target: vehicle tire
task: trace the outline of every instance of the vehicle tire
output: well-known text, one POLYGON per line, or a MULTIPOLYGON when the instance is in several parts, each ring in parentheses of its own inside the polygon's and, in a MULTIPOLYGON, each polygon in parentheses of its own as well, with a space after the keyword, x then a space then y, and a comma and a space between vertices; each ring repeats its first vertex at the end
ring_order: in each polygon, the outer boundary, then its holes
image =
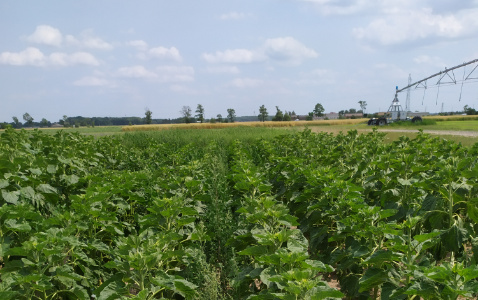
POLYGON ((381 126, 387 125, 387 120, 384 118, 380 118, 378 121, 378 125, 381 126))
POLYGON ((414 118, 413 116, 412 123, 415 123, 420 122, 421 123, 422 122, 422 118, 419 116, 415 116, 414 118))
POLYGON ((366 124, 370 125, 368 126, 375 125, 375 120, 373 119, 369 119, 368 123, 366 124))

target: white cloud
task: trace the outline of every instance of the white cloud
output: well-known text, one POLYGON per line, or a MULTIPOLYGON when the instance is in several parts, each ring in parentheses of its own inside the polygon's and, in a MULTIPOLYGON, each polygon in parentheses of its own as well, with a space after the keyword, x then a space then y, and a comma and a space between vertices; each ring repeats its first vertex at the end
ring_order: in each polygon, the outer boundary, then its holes
POLYGON ((194 68, 189 66, 162 66, 160 67, 156 68, 159 80, 163 82, 187 82, 194 81, 194 68))
POLYGON ((115 83, 109 80, 92 76, 87 76, 73 82, 74 85, 79 86, 100 86, 111 87, 115 87, 116 85, 115 83))
POLYGON ((96 66, 100 64, 96 58, 92 54, 85 52, 77 52, 70 54, 56 52, 49 55, 48 60, 49 60, 49 64, 53 65, 62 66, 68 66, 82 64, 87 65, 96 66))
POLYGON ((478 3, 476 0, 453 1, 445 0, 372 0, 374 1, 366 0, 297 0, 303 2, 310 3, 316 8, 318 12, 324 15, 357 15, 359 14, 371 16, 375 15, 380 16, 391 14, 404 13, 408 13, 412 11, 424 9, 432 9, 435 14, 445 13, 448 14, 453 14, 463 10, 475 8, 478 3))
POLYGON ((454 38, 464 34, 467 31, 463 20, 458 20, 455 16, 451 15, 447 16, 435 15, 429 10, 424 10, 420 11, 414 11, 407 14, 395 15, 377 19, 372 22, 365 28, 357 28, 353 30, 355 37, 359 39, 378 43, 386 46, 403 43, 404 42, 437 37, 454 38))
POLYGON ((239 69, 235 66, 210 66, 205 70, 209 73, 226 74, 238 74, 240 73, 239 69))
POLYGON ((372 18, 368 25, 359 27, 353 29, 353 35, 358 39, 373 44, 390 46, 413 42, 430 43, 436 40, 444 40, 465 38, 475 36, 478 32, 478 10, 476 1, 469 1, 407 0, 394 1, 386 0, 300 0, 314 5, 321 14, 328 15, 359 15, 372 18))
POLYGON ((105 50, 109 50, 113 49, 113 46, 110 44, 97 37, 91 36, 84 36, 82 40, 82 45, 87 48, 94 49, 105 50))
POLYGON ((220 17, 221 20, 238 20, 248 18, 252 16, 252 14, 248 13, 230 12, 231 13, 222 14, 220 17))
POLYGON ((93 34, 92 30, 86 30, 81 33, 79 37, 76 37, 72 35, 66 35, 65 40, 67 44, 78 47, 85 48, 100 50, 110 50, 114 47, 109 43, 108 43, 93 34))
POLYGON ((19 66, 29 65, 36 66, 41 66, 45 65, 45 57, 43 53, 38 49, 33 47, 29 47, 23 51, 15 53, 16 52, 4 52, 0 53, 0 63, 5 64, 19 66))
POLYGON ((160 47, 153 48, 149 49, 148 53, 150 57, 164 59, 168 59, 180 62, 181 60, 182 62, 182 58, 177 48, 173 47, 168 48, 160 46, 160 47))
POLYGON ((42 44, 59 47, 61 46, 63 38, 61 32, 57 29, 48 25, 40 25, 36 27, 36 29, 33 34, 27 37, 27 41, 34 43, 42 44))
POLYGON ((153 70, 147 70, 144 66, 140 65, 119 68, 115 75, 120 77, 133 78, 141 78, 146 79, 153 80, 157 82, 189 82, 194 81, 194 68, 189 66, 160 66, 153 70))
POLYGON ((233 80, 232 80, 229 85, 233 87, 242 88, 251 88, 259 86, 264 84, 264 81, 259 79, 247 78, 237 78, 233 80))
POLYGON ((145 41, 141 40, 134 40, 127 42, 127 45, 131 46, 137 49, 140 52, 136 56, 140 59, 144 60, 149 59, 156 58, 164 60, 170 60, 178 62, 182 62, 182 58, 179 51, 176 47, 171 47, 169 48, 161 46, 156 47, 148 49, 148 45, 145 41))
POLYGON ((99 65, 99 63, 97 59, 91 54, 86 52, 76 52, 71 54, 70 53, 69 58, 70 64, 74 65, 78 64, 82 64, 95 66, 99 65))
POLYGON ((312 49, 308 48, 304 45, 298 41, 291 37, 285 37, 281 38, 267 39, 263 46, 265 55, 271 59, 288 62, 295 63, 300 63, 305 59, 318 57, 318 53, 312 49))
POLYGON ((143 51, 147 50, 148 46, 148 45, 145 41, 141 40, 133 40, 128 42, 127 41, 127 45, 134 47, 141 51, 143 51))
POLYGON ((78 47, 93 49, 104 50, 110 50, 114 47, 112 45, 104 41, 100 38, 94 35, 91 30, 86 30, 81 33, 80 37, 76 37, 72 35, 66 35, 64 38, 59 29, 53 27, 48 25, 38 25, 36 29, 33 34, 27 37, 26 40, 29 42, 59 47, 63 45, 65 41, 66 44, 78 47))
POLYGON ((428 43, 438 40, 442 41, 446 40, 466 38, 478 34, 478 8, 467 5, 458 6, 453 9, 440 2, 422 1, 412 2, 407 0, 402 7, 392 3, 394 2, 381 3, 379 13, 369 24, 363 27, 353 28, 353 34, 357 39, 371 43, 386 46, 390 46, 413 42, 428 43))
POLYGON ((144 66, 138 65, 135 66, 118 68, 117 75, 121 77, 133 78, 137 78, 154 79, 158 77, 158 75, 151 71, 147 70, 144 66))
POLYGON ((209 53, 203 53, 202 58, 210 63, 250 63, 264 61, 269 59, 279 61, 286 63, 299 64, 305 59, 318 57, 318 53, 291 37, 282 37, 280 38, 267 39, 260 48, 255 50, 241 49, 230 49, 223 51, 217 51, 213 54, 209 53))
POLYGON ((385 0, 374 1, 364 0, 303 0, 301 1, 314 4, 317 9, 321 14, 326 15, 350 15, 359 13, 365 11, 369 11, 381 5, 379 4, 385 0))
POLYGON ((86 52, 77 52, 70 54, 58 52, 54 52, 47 56, 38 49, 33 47, 29 47, 23 51, 15 53, 13 52, 6 52, 0 53, 0 63, 3 64, 22 66, 28 65, 33 66, 69 66, 82 64, 83 65, 87 65, 96 66, 100 64, 98 60, 91 54, 86 52))
POLYGON ((206 53, 202 54, 203 59, 210 63, 250 63, 260 61, 264 59, 264 58, 250 50, 244 49, 232 49, 234 50, 217 51, 213 54, 206 53))
POLYGON ((65 38, 65 42, 70 45, 80 46, 81 42, 76 38, 72 35, 66 35, 65 38))

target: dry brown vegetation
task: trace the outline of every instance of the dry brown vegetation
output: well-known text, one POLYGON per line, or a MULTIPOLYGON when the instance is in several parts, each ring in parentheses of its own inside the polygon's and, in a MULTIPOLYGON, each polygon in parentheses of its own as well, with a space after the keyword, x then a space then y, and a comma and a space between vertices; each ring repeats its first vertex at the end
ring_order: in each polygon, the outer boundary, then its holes
POLYGON ((351 125, 365 122, 367 119, 340 119, 336 120, 326 120, 304 121, 287 121, 247 122, 223 123, 201 123, 179 124, 164 124, 142 125, 123 126, 121 131, 151 131, 158 130, 181 129, 216 129, 236 127, 291 127, 317 126, 340 125, 351 125))

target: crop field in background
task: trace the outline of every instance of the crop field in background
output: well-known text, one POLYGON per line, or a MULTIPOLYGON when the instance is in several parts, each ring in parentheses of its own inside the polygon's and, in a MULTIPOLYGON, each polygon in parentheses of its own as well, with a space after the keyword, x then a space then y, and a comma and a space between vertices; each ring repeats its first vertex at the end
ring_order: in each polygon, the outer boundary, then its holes
MULTIPOLYGON (((72 127, 64 128, 39 128, 47 134, 55 134, 60 131, 70 133, 79 133, 88 135, 99 136, 111 135, 121 133, 122 126, 97 126, 93 127, 84 127, 76 128, 72 127)), ((33 130, 28 128, 27 128, 24 130, 33 130)))
POLYGON ((478 145, 468 146, 422 133, 410 138, 404 135, 386 143, 386 134, 378 131, 359 134, 357 130, 332 134, 304 129, 251 128, 243 126, 219 129, 201 130, 194 129, 128 132, 103 136, 70 131, 24 130, 5 130, 0 136, 0 299, 419 299, 476 299, 478 288, 478 145))
MULTIPOLYGON (((126 126, 122 127, 122 132, 143 131, 193 130, 200 129, 219 129, 240 127, 247 131, 246 127, 251 129, 251 133, 258 128, 276 128, 277 130, 300 131, 308 128, 315 132, 324 132, 336 134, 347 132, 351 130, 356 130, 362 134, 371 132, 373 127, 366 125, 368 119, 348 119, 346 120, 329 120, 307 121, 275 122, 252 122, 230 123, 214 123, 216 124, 205 123, 161 125, 146 125, 126 126)), ((374 127, 380 131, 386 133, 385 140, 387 142, 395 141, 404 136, 411 138, 415 138, 418 134, 420 129, 429 130, 444 131, 441 133, 434 133, 434 135, 463 144, 463 145, 470 146, 478 142, 478 135, 472 137, 459 135, 451 131, 474 131, 478 132, 478 121, 475 116, 460 116, 442 116, 424 117, 425 121, 420 124, 414 124, 410 122, 402 122, 380 127, 374 127), (396 132, 388 131, 388 129, 401 130, 417 130, 414 132, 396 132)))
POLYGON ((141 125, 123 126, 122 131, 128 132, 133 131, 147 131, 158 130, 181 129, 218 129, 236 127, 272 127, 276 128, 289 127, 318 126, 343 125, 358 124, 365 121, 362 119, 343 119, 339 120, 320 120, 303 122, 305 121, 286 121, 248 122, 226 123, 202 123, 180 124, 163 124, 141 125))

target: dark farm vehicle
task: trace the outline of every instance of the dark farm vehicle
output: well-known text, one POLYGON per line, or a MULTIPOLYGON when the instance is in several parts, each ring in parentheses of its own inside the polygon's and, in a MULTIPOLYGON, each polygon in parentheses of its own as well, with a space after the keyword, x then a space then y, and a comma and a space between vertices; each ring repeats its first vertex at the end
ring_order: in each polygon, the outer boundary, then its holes
POLYGON ((422 122, 422 117, 408 111, 402 109, 402 107, 398 99, 397 95, 396 95, 390 106, 386 115, 376 118, 372 118, 368 120, 368 125, 376 125, 381 126, 389 124, 394 122, 401 121, 410 121, 414 123, 418 122, 422 122))

